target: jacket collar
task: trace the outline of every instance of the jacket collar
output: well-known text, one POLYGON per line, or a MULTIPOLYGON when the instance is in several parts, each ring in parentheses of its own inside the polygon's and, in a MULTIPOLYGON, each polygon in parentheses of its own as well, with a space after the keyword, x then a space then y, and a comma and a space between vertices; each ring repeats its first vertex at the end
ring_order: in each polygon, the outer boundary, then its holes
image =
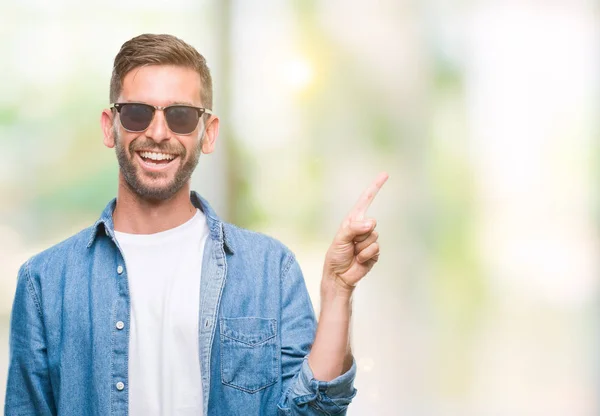
MULTIPOLYGON (((209 234, 212 239, 222 245, 232 254, 234 253, 234 244, 232 240, 230 229, 227 224, 222 222, 208 202, 193 190, 190 195, 190 199, 193 205, 201 210, 205 214, 209 230, 209 234)), ((87 246, 89 248, 93 245, 98 235, 103 233, 114 240, 114 225, 112 215, 116 206, 116 197, 107 204, 100 217, 94 224, 91 229, 90 236, 87 246)))

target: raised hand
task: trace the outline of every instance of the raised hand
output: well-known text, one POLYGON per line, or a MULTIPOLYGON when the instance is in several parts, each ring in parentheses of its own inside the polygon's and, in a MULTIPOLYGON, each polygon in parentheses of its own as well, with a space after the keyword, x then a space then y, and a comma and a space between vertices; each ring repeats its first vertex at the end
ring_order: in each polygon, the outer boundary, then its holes
POLYGON ((342 223, 326 255, 324 267, 324 279, 332 279, 346 289, 351 289, 368 273, 379 258, 379 251, 378 234, 375 230, 376 220, 366 218, 366 213, 370 205, 381 188, 388 178, 388 174, 382 171, 376 179, 363 193, 342 223))

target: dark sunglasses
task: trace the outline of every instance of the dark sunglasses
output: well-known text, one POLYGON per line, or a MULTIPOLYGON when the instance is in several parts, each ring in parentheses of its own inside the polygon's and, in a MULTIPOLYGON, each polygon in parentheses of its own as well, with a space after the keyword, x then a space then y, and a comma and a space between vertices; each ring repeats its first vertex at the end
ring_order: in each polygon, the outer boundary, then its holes
POLYGON ((192 133, 197 126, 200 118, 203 114, 212 114, 211 110, 204 108, 177 104, 164 107, 151 105, 143 103, 114 103, 111 109, 115 109, 120 115, 120 121, 123 128, 130 132, 141 132, 147 129, 150 125, 152 121, 156 110, 163 111, 168 127, 173 133, 181 135, 187 135, 192 133))

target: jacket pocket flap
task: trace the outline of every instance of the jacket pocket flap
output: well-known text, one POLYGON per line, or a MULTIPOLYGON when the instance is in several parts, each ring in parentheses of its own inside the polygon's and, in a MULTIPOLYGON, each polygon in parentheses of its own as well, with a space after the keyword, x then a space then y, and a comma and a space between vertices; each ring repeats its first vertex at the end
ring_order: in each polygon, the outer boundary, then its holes
POLYGON ((270 319, 254 317, 241 317, 239 318, 221 318, 220 323, 220 334, 224 336, 249 345, 258 345, 276 336, 277 322, 275 319, 270 319))

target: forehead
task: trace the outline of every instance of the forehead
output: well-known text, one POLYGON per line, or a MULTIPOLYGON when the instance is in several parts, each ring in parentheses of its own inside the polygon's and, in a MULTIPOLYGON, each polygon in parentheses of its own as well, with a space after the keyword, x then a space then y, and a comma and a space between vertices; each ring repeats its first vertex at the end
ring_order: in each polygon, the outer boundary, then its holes
POLYGON ((161 106, 165 106, 174 103, 188 103, 195 106, 202 106, 201 99, 201 82, 199 74, 195 70, 186 67, 166 65, 150 65, 136 68, 127 73, 123 79, 121 93, 118 101, 141 102, 161 106))

